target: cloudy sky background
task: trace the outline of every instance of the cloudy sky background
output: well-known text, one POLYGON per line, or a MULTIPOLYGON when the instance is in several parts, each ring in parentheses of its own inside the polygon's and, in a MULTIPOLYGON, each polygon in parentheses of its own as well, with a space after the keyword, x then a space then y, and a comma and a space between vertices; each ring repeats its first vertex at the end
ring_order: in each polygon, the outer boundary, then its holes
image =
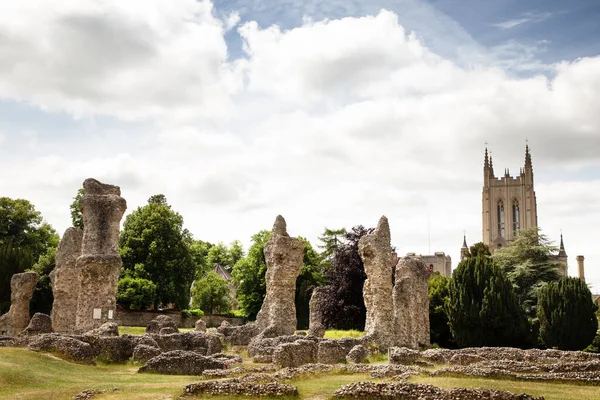
POLYGON ((286 217, 289 233, 307 237, 315 244, 324 227, 374 226, 383 213, 390 219, 393 243, 400 253, 445 251, 457 265, 464 230, 469 244, 481 240, 481 201, 483 154, 486 141, 498 175, 507 167, 514 176, 523 164, 526 139, 531 147, 540 228, 557 242, 562 229, 572 276, 577 273, 575 255, 586 256, 586 275, 595 292, 600 292, 600 57, 600 5, 595 1, 543 1, 409 0, 318 0, 142 1, 21 0, 0 3, 0 195, 31 200, 60 234, 70 225, 69 204, 85 177, 120 185, 130 213, 155 193, 163 193, 196 238, 213 242, 239 240, 248 245, 250 236, 261 229, 270 229, 277 213, 286 217))

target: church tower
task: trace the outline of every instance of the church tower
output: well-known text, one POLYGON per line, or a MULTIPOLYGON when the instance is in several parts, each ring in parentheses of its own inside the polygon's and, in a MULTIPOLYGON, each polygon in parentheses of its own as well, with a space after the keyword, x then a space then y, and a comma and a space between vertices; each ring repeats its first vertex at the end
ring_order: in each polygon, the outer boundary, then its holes
POLYGON ((484 166, 484 182, 482 196, 482 225, 483 243, 489 246, 491 252, 506 245, 514 238, 519 230, 538 226, 537 217, 537 205, 535 192, 533 186, 533 171, 531 157, 527 144, 525 154, 525 165, 520 170, 520 174, 515 177, 510 176, 509 170, 505 169, 504 176, 497 178, 494 173, 492 157, 487 155, 489 150, 485 149, 484 166))

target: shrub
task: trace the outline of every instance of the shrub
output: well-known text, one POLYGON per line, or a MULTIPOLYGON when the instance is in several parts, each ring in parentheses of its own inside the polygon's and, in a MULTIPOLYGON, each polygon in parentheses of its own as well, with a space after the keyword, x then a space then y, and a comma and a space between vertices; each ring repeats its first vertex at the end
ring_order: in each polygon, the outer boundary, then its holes
POLYGON ((440 346, 447 348, 457 346, 452 336, 448 322, 448 317, 446 311, 446 305, 449 299, 449 287, 451 278, 443 276, 437 271, 429 280, 429 310, 430 330, 431 342, 436 343, 440 346))
POLYGON ((196 308, 204 310, 209 313, 224 313, 230 311, 232 306, 231 301, 229 287, 227 281, 219 276, 216 272, 210 271, 201 278, 197 280, 192 290, 192 305, 196 308))
POLYGON ((519 304, 510 282, 498 267, 494 265, 488 257, 477 256, 464 259, 453 273, 449 288, 449 298, 447 310, 451 332, 460 347, 495 346, 509 346, 520 347, 526 345, 529 334, 529 325, 523 309, 519 304))
POLYGON ((543 344, 549 347, 556 347, 562 350, 580 350, 585 348, 594 340, 598 327, 598 321, 595 314, 597 308, 592 300, 591 293, 584 281, 578 278, 566 277, 556 282, 550 283, 539 290, 537 315, 540 323, 540 338, 543 344))
POLYGON ((204 312, 202 310, 198 309, 192 309, 190 310, 182 310, 181 313, 182 318, 185 318, 196 317, 200 318, 204 316, 204 312))
POLYGON ((134 310, 142 310, 152 305, 156 296, 157 286, 150 280, 140 278, 124 277, 118 281, 117 296, 117 302, 126 308, 134 310))

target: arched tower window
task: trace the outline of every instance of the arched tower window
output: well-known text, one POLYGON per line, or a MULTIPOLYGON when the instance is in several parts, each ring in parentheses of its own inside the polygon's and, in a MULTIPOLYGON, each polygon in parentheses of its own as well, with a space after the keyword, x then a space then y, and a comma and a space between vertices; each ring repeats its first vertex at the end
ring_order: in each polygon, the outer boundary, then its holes
POLYGON ((513 199, 512 212, 513 232, 516 236, 517 231, 520 229, 520 223, 519 225, 520 217, 520 212, 519 203, 517 199, 513 199))
POLYGON ((497 206, 497 211, 498 231, 498 235, 504 237, 505 235, 505 213, 504 204, 502 200, 499 200, 497 206))

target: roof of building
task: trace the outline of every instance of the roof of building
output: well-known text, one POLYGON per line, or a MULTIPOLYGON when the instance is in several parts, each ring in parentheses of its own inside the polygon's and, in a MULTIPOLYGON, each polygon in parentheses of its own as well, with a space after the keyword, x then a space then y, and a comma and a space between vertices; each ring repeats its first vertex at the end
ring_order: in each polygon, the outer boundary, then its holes
POLYGON ((216 273, 222 278, 229 282, 231 279, 231 275, 229 271, 223 266, 219 264, 215 264, 212 269, 215 273, 216 273))

